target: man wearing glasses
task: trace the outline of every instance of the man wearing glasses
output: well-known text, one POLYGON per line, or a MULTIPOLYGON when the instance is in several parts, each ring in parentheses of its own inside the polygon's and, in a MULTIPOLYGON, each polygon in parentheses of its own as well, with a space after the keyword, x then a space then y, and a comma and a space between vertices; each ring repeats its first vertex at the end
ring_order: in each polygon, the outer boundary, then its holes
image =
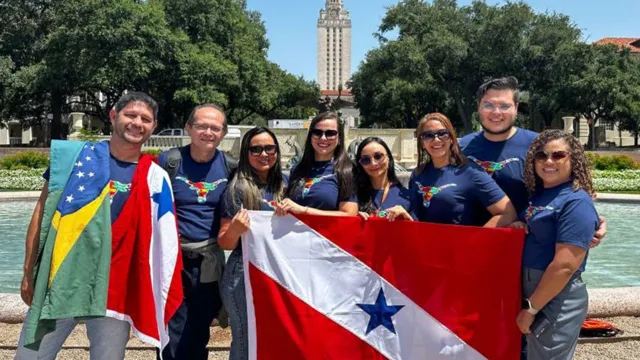
POLYGON ((217 148, 227 133, 227 125, 225 113, 219 106, 212 104, 195 106, 188 119, 186 129, 192 143, 183 147, 170 149, 159 156, 159 164, 166 169, 172 180, 184 266, 183 278, 184 302, 169 323, 170 343, 163 351, 163 359, 207 359, 208 353, 206 348, 210 335, 210 325, 221 309, 221 302, 218 283, 224 262, 224 252, 218 247, 216 238, 218 233, 220 221, 217 209, 229 179, 237 164, 233 159, 217 148))

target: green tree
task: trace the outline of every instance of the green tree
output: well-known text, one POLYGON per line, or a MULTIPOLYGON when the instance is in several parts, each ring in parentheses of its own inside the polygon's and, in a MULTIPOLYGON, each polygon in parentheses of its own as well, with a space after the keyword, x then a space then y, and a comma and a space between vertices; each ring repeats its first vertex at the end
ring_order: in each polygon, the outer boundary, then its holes
POLYGON ((547 122, 563 109, 562 102, 553 94, 560 93, 560 88, 547 95, 549 84, 575 70, 576 66, 562 55, 561 50, 566 54, 573 54, 580 38, 580 33, 566 16, 554 14, 537 14, 524 2, 509 2, 503 5, 490 5, 481 1, 474 1, 470 6, 459 6, 456 0, 435 0, 429 3, 422 0, 404 0, 389 8, 379 29, 380 47, 369 52, 364 62, 352 78, 351 86, 366 124, 383 122, 411 127, 419 117, 429 111, 444 111, 466 133, 473 131, 473 115, 477 108, 476 93, 478 86, 488 78, 515 74, 520 79, 523 89, 529 91, 531 100, 547 122), (391 31, 398 31, 398 39, 390 40, 384 36, 391 31), (544 73, 551 68, 558 69, 551 73, 544 73))
POLYGON ((617 114, 625 113, 628 106, 625 102, 628 98, 634 84, 638 82, 631 75, 633 67, 628 50, 622 51, 614 46, 608 46, 594 45, 585 56, 586 67, 584 71, 569 77, 566 97, 568 106, 587 119, 589 130, 587 148, 592 149, 596 146, 595 126, 601 121, 616 122, 618 118, 617 114))

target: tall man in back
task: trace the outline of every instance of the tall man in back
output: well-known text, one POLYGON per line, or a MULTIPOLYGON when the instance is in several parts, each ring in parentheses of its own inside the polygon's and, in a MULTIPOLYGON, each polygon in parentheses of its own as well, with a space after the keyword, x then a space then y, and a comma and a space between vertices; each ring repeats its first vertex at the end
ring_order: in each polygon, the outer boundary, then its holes
MULTIPOLYGON (((529 197, 524 180, 524 170, 528 149, 538 133, 514 126, 518 112, 519 96, 518 81, 514 76, 492 79, 480 85, 477 95, 479 120, 483 130, 467 135, 460 139, 459 144, 464 154, 472 161, 493 177, 496 182, 503 190, 511 200, 519 215, 528 207, 529 197)), ((606 223, 604 218, 600 217, 601 225, 591 241, 591 248, 599 245, 606 233, 606 223)), ((478 216, 483 217, 480 222, 489 218, 490 214, 482 209, 477 209, 478 216)), ((523 344, 522 359, 526 358, 526 344, 523 344)))

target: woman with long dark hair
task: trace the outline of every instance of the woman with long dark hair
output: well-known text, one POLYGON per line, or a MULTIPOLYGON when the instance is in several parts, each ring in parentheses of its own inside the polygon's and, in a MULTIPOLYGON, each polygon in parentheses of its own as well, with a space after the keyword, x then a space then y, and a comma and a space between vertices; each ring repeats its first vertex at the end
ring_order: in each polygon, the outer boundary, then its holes
POLYGON ((469 163, 460 149, 453 126, 445 115, 438 113, 427 114, 419 123, 416 130, 419 162, 410 179, 410 187, 412 195, 412 208, 420 221, 462 225, 483 225, 487 227, 506 227, 517 219, 517 215, 511 201, 489 175, 469 163), (492 215, 491 219, 483 224, 477 224, 474 215, 479 206, 486 208, 492 215))
POLYGON ((257 127, 247 131, 242 140, 238 168, 230 182, 222 199, 221 208, 221 222, 218 237, 218 245, 225 250, 232 250, 226 265, 221 284, 221 292, 223 303, 229 313, 232 333, 232 340, 230 352, 230 360, 243 360, 248 358, 247 318, 246 299, 243 271, 242 250, 239 240, 241 235, 249 229, 250 222, 247 210, 262 210, 271 211, 275 210, 275 204, 283 199, 286 180, 283 176, 280 163, 281 155, 279 146, 276 136, 268 129, 264 127, 257 127))
POLYGON ((302 158, 292 171, 285 199, 279 203, 276 213, 281 215, 286 213, 334 216, 346 216, 357 215, 358 209, 353 171, 354 165, 345 150, 344 124, 334 112, 326 112, 318 115, 311 122, 305 143, 304 150, 302 158))
POLYGON ((525 297, 524 307, 517 318, 517 325, 527 337, 527 356, 528 360, 559 359, 572 359, 575 350, 580 330, 587 313, 588 293, 581 276, 585 269, 591 240, 600 223, 599 218, 592 199, 595 195, 588 163, 582 146, 576 138, 562 130, 548 130, 541 133, 533 142, 528 150, 525 168, 525 183, 530 196, 529 207, 520 214, 521 221, 514 223, 511 227, 528 229, 523 254, 523 293, 525 297))
POLYGON ((383 217, 393 220, 397 218, 412 219, 408 212, 411 204, 409 190, 403 186, 396 176, 394 158, 387 144, 381 139, 377 137, 367 137, 359 145, 356 152, 357 193, 360 216, 367 220, 370 216, 383 217))

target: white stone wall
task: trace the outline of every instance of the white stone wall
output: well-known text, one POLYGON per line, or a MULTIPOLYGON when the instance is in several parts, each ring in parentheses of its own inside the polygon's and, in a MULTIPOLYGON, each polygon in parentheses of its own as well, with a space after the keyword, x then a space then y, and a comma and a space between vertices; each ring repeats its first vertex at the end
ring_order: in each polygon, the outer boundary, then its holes
POLYGON ((327 35, 328 36, 326 27, 317 27, 317 81, 321 89, 327 89, 328 84, 327 71, 327 63, 326 59, 328 50, 326 44, 327 35))

